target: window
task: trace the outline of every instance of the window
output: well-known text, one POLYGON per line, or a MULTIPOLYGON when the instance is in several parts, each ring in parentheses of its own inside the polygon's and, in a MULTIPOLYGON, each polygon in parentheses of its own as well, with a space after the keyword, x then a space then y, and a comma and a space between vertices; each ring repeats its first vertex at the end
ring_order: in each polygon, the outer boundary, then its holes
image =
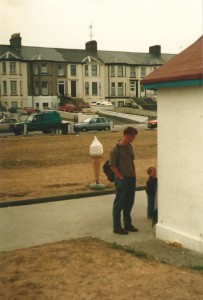
POLYGON ((12 101, 11 104, 12 109, 13 108, 17 108, 18 106, 18 102, 16 101, 12 101))
POLYGON ((36 115, 33 120, 35 122, 42 122, 43 120, 43 115, 36 115))
POLYGON ((89 82, 85 82, 85 95, 89 95, 89 82))
POLYGON ((85 76, 88 76, 88 65, 85 65, 85 76))
POLYGON ((115 65, 111 66, 111 77, 115 77, 115 66, 113 66, 115 65))
POLYGON ((118 67, 118 77, 123 77, 123 67, 124 66, 120 65, 118 67))
POLYGON ((10 82, 11 86, 11 95, 16 95, 17 93, 17 82, 16 81, 12 81, 10 82))
POLYGON ((97 82, 92 82, 92 95, 97 95, 97 82))
POLYGON ((142 66, 141 67, 141 77, 146 77, 146 67, 142 66))
POLYGON ((111 96, 115 96, 115 82, 112 82, 111 85, 111 96))
POLYGON ((5 81, 3 81, 3 95, 7 95, 7 82, 5 81))
POLYGON ((48 67, 46 63, 42 63, 41 66, 41 74, 43 75, 47 75, 48 71, 47 72, 48 68, 46 67, 48 67))
POLYGON ((38 65, 39 64, 34 64, 33 67, 33 73, 34 75, 38 75, 39 74, 38 65))
POLYGON ((42 81, 42 95, 48 95, 48 82, 46 81, 42 81))
POLYGON ((72 76, 76 76, 76 65, 71 65, 71 74, 72 76))
POLYGON ((92 65, 92 76, 97 76, 97 65, 92 65))
POLYGON ((105 123, 107 121, 103 118, 97 118, 97 123, 105 123))
POLYGON ((130 80, 130 91, 135 91, 135 90, 136 84, 135 86, 136 82, 134 80, 130 80))
POLYGON ((58 65, 58 76, 64 76, 65 72, 64 71, 64 65, 58 65))
POLYGON ((42 106, 43 104, 43 109, 48 109, 49 108, 49 104, 47 103, 43 103, 42 106))
POLYGON ((16 62, 10 62, 10 74, 16 74, 16 62))
POLYGON ((2 62, 2 74, 6 74, 6 62, 2 62))
POLYGON ((135 66, 131 66, 130 69, 130 77, 136 77, 136 73, 135 66))
POLYGON ((22 81, 20 81, 20 95, 22 95, 22 81))
POLYGON ((34 83, 34 93, 35 95, 39 95, 39 84, 36 80, 34 83))
POLYGON ((118 82, 118 96, 123 96, 123 83, 122 82, 118 82))

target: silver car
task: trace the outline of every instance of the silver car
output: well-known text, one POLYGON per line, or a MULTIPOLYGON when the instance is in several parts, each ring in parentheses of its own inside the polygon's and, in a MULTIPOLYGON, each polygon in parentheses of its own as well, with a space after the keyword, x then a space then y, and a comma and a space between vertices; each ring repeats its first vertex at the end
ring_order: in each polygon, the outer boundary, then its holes
POLYGON ((74 131, 77 132, 83 132, 96 130, 99 131, 106 130, 104 131, 109 131, 110 129, 110 122, 107 118, 103 117, 96 117, 92 118, 88 118, 83 121, 84 122, 74 124, 73 127, 74 131))

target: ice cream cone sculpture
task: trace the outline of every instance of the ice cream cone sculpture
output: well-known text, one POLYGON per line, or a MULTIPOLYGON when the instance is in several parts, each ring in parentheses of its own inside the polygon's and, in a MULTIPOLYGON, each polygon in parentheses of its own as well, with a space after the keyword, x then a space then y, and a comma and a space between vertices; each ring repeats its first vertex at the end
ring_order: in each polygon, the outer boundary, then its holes
POLYGON ((93 170, 94 170, 95 180, 98 185, 99 182, 100 172, 101 156, 92 156, 93 170))
POLYGON ((96 137, 97 136, 95 136, 90 146, 90 152, 89 152, 92 159, 93 167, 95 178, 96 184, 99 184, 100 170, 101 158, 103 154, 103 147, 102 145, 96 137))

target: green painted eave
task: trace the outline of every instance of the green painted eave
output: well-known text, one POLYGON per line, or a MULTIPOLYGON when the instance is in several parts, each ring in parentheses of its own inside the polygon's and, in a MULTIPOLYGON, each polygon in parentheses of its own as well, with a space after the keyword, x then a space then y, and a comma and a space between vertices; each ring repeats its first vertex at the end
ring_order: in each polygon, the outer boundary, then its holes
POLYGON ((199 85, 203 85, 203 79, 196 79, 192 80, 188 80, 178 81, 162 82, 158 83, 146 84, 143 85, 144 89, 151 90, 156 90, 160 88, 177 87, 190 86, 199 85))

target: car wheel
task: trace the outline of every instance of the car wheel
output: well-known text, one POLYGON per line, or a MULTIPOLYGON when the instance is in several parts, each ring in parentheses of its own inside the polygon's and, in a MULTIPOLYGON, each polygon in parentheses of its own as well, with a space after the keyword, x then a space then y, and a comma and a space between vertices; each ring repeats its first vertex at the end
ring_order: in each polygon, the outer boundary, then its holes
POLYGON ((83 132, 87 132, 88 131, 86 127, 84 127, 80 130, 83 132))
POLYGON ((103 130, 108 131, 110 130, 110 127, 106 126, 108 127, 104 127, 106 128, 103 130))
POLYGON ((51 134, 55 134, 56 132, 56 128, 51 128, 50 131, 51 134))
POLYGON ((24 135, 24 128, 20 130, 20 135, 24 135))
POLYGON ((16 136, 21 135, 21 132, 20 131, 16 131, 14 132, 16 136))

